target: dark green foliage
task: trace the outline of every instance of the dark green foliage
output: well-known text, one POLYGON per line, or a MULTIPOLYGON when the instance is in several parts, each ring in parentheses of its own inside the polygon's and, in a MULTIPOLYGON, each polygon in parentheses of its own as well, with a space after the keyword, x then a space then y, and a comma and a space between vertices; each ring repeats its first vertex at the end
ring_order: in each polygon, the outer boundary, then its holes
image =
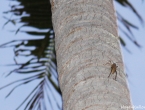
MULTIPOLYGON (((52 100, 55 100, 58 110, 62 109, 60 105, 58 104, 57 100, 54 96, 54 95, 52 91, 51 85, 56 92, 56 94, 61 94, 61 92, 58 83, 57 67, 56 60, 56 56, 54 46, 54 36, 51 17, 51 6, 48 0, 10 0, 19 2, 19 5, 12 5, 10 6, 11 10, 4 12, 6 16, 7 13, 13 14, 11 18, 4 17, 7 21, 4 25, 4 26, 8 23, 10 22, 14 24, 19 23, 23 23, 23 25, 15 31, 16 35, 19 32, 24 32, 30 35, 36 36, 37 39, 30 39, 16 40, 0 45, 1 48, 8 47, 12 47, 14 48, 15 58, 14 57, 15 64, 10 64, 13 65, 17 65, 17 68, 10 72, 5 75, 8 76, 12 74, 12 73, 23 74, 33 74, 33 76, 26 78, 18 80, 2 87, 0 89, 2 89, 11 85, 15 83, 18 83, 18 85, 14 87, 6 97, 8 96, 18 87, 25 84, 29 84, 31 82, 36 80, 40 80, 40 82, 33 90, 17 109, 19 109, 24 103, 25 105, 25 110, 35 109, 40 110, 41 106, 44 110, 48 110, 46 105, 50 105, 50 110, 54 110, 52 102, 52 100), (17 58, 18 56, 33 57, 27 61, 23 63, 17 63, 17 58), (24 27, 35 27, 33 28, 39 29, 40 31, 24 31, 20 30, 24 27), (47 98, 49 100, 49 104, 46 104, 44 98, 47 98), (50 30, 47 32, 42 32, 41 30, 43 30, 45 29, 50 30), (39 36, 44 36, 44 38, 39 38, 39 36), (13 17, 17 17, 17 19, 12 18, 13 17), (53 99, 49 97, 52 95, 53 99), (34 47, 34 49, 33 49, 29 47, 34 47)), ((132 38, 133 34, 131 30, 132 28, 137 29, 138 29, 138 27, 124 18, 118 13, 117 12, 118 18, 118 19, 125 27, 128 30, 129 34, 127 32, 120 28, 120 29, 133 43, 139 47, 141 46, 132 38)), ((142 17, 139 14, 128 0, 114 0, 124 7, 129 7, 142 23, 143 21, 142 17)), ((126 44, 125 41, 120 37, 120 41, 121 43, 125 48, 126 44)))

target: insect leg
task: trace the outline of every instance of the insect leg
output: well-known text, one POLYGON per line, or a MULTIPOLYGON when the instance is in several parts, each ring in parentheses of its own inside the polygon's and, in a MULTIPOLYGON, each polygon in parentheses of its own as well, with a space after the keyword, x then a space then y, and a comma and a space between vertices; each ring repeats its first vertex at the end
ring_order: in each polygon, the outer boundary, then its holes
POLYGON ((116 72, 115 81, 117 77, 117 70, 116 72))
POLYGON ((108 77, 109 78, 111 74, 111 71, 108 77))

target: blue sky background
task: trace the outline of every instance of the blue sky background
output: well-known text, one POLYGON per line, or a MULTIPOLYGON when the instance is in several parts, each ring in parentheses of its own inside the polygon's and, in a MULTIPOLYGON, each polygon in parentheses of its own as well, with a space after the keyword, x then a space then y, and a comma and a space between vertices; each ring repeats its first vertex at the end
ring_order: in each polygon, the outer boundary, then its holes
MULTIPOLYGON (((133 23, 140 27, 139 30, 133 30, 133 34, 134 34, 136 39, 138 42, 142 47, 140 48, 137 47, 124 36, 123 38, 126 42, 127 44, 127 48, 133 53, 131 54, 127 52, 127 51, 122 48, 123 56, 126 68, 126 71, 128 75, 129 88, 130 88, 131 95, 132 101, 134 106, 140 106, 140 105, 145 107, 145 29, 144 24, 141 24, 137 17, 128 9, 128 10, 122 8, 120 5, 116 4, 115 5, 117 10, 126 18, 133 23)), ((145 22, 145 3, 141 3, 143 2, 140 0, 129 0, 140 14, 141 14, 145 22)), ((141 110, 141 108, 137 108, 134 110, 141 110)), ((122 36, 124 35, 120 32, 119 34, 122 36)))
MULTIPOLYGON (((134 34, 136 39, 138 42, 142 47, 140 48, 137 47, 121 33, 119 32, 120 35, 125 37, 123 37, 127 45, 127 47, 131 52, 131 54, 127 52, 124 48, 122 48, 122 52, 126 68, 126 72, 128 75, 128 81, 131 94, 132 101, 134 106, 140 106, 140 105, 145 107, 145 47, 145 28, 143 23, 142 25, 136 16, 133 12, 126 8, 122 8, 121 6, 116 3, 115 2, 115 6, 118 11, 119 12, 127 19, 135 24, 140 27, 139 30, 133 30, 133 34, 134 34)), ((0 110, 15 110, 18 106, 24 99, 27 95, 34 87, 38 81, 35 81, 26 86, 21 86, 16 89, 8 98, 4 98, 8 93, 15 85, 13 85, 0 91, 0 110)), ((19 26, 20 28, 21 24, 17 24, 16 26, 10 23, 5 26, 4 29, 2 28, 4 24, 7 20, 2 17, 5 16, 1 13, 10 9, 9 5, 13 3, 15 3, 4 0, 0 0, 0 44, 2 44, 10 41, 16 39, 28 38, 32 38, 33 36, 28 35, 24 33, 19 33, 15 35, 16 34, 8 31, 12 30, 16 30, 19 26)), ((2 74, 11 70, 13 70, 14 66, 12 67, 4 66, 0 66, 0 87, 11 82, 17 80, 15 79, 20 79, 27 76, 22 75, 14 74, 6 78, 2 74)), ((13 48, 2 48, 4 49, 0 49, 0 65, 8 64, 12 64, 15 63, 13 59, 14 55, 13 50, 13 48)), ((143 4, 141 0, 129 0, 137 10, 142 16, 145 21, 145 4, 144 2, 143 4)), ((23 59, 19 59, 19 63, 20 62, 26 59, 24 57, 23 59)), ((7 15, 8 19, 11 15, 7 15)), ((137 110, 141 110, 139 107, 138 109, 134 109, 137 110)), ((23 108, 19 110, 23 110, 23 108)), ((27 29, 29 28, 24 28, 27 29)))

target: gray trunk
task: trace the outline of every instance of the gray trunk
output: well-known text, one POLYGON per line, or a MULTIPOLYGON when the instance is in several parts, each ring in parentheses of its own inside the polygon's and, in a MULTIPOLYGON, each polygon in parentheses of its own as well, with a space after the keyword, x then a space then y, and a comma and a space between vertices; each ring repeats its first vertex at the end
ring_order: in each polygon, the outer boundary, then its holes
POLYGON ((119 43, 118 41, 118 37, 115 13, 113 4, 113 0, 50 0, 52 5, 52 15, 53 25, 55 33, 55 45, 57 57, 57 61, 59 77, 60 86, 63 96, 63 109, 66 110, 121 110, 123 106, 131 106, 130 97, 127 84, 126 79, 123 68, 122 60, 119 43), (117 76, 117 82, 113 78, 115 77, 115 73, 108 78, 108 76, 110 73, 112 64, 108 62, 110 61, 115 63, 118 65, 117 70, 118 75, 117 76))

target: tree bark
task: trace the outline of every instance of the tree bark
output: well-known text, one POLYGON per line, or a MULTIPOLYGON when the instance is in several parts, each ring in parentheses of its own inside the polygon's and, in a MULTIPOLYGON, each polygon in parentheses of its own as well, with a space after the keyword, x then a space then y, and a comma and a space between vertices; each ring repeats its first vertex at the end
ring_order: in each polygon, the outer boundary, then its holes
POLYGON ((55 46, 57 58, 57 62, 59 77, 60 88, 61 88, 63 99, 63 109, 66 110, 119 110, 123 106, 131 107, 130 96, 123 67, 122 60, 118 38, 117 27, 115 13, 113 4, 113 0, 50 0, 52 7, 52 16, 53 26, 55 33, 55 46), (113 74, 108 79, 111 69, 111 65, 109 61, 116 63, 118 65, 117 70, 118 75, 117 76, 117 81, 114 80, 115 74, 113 74))

